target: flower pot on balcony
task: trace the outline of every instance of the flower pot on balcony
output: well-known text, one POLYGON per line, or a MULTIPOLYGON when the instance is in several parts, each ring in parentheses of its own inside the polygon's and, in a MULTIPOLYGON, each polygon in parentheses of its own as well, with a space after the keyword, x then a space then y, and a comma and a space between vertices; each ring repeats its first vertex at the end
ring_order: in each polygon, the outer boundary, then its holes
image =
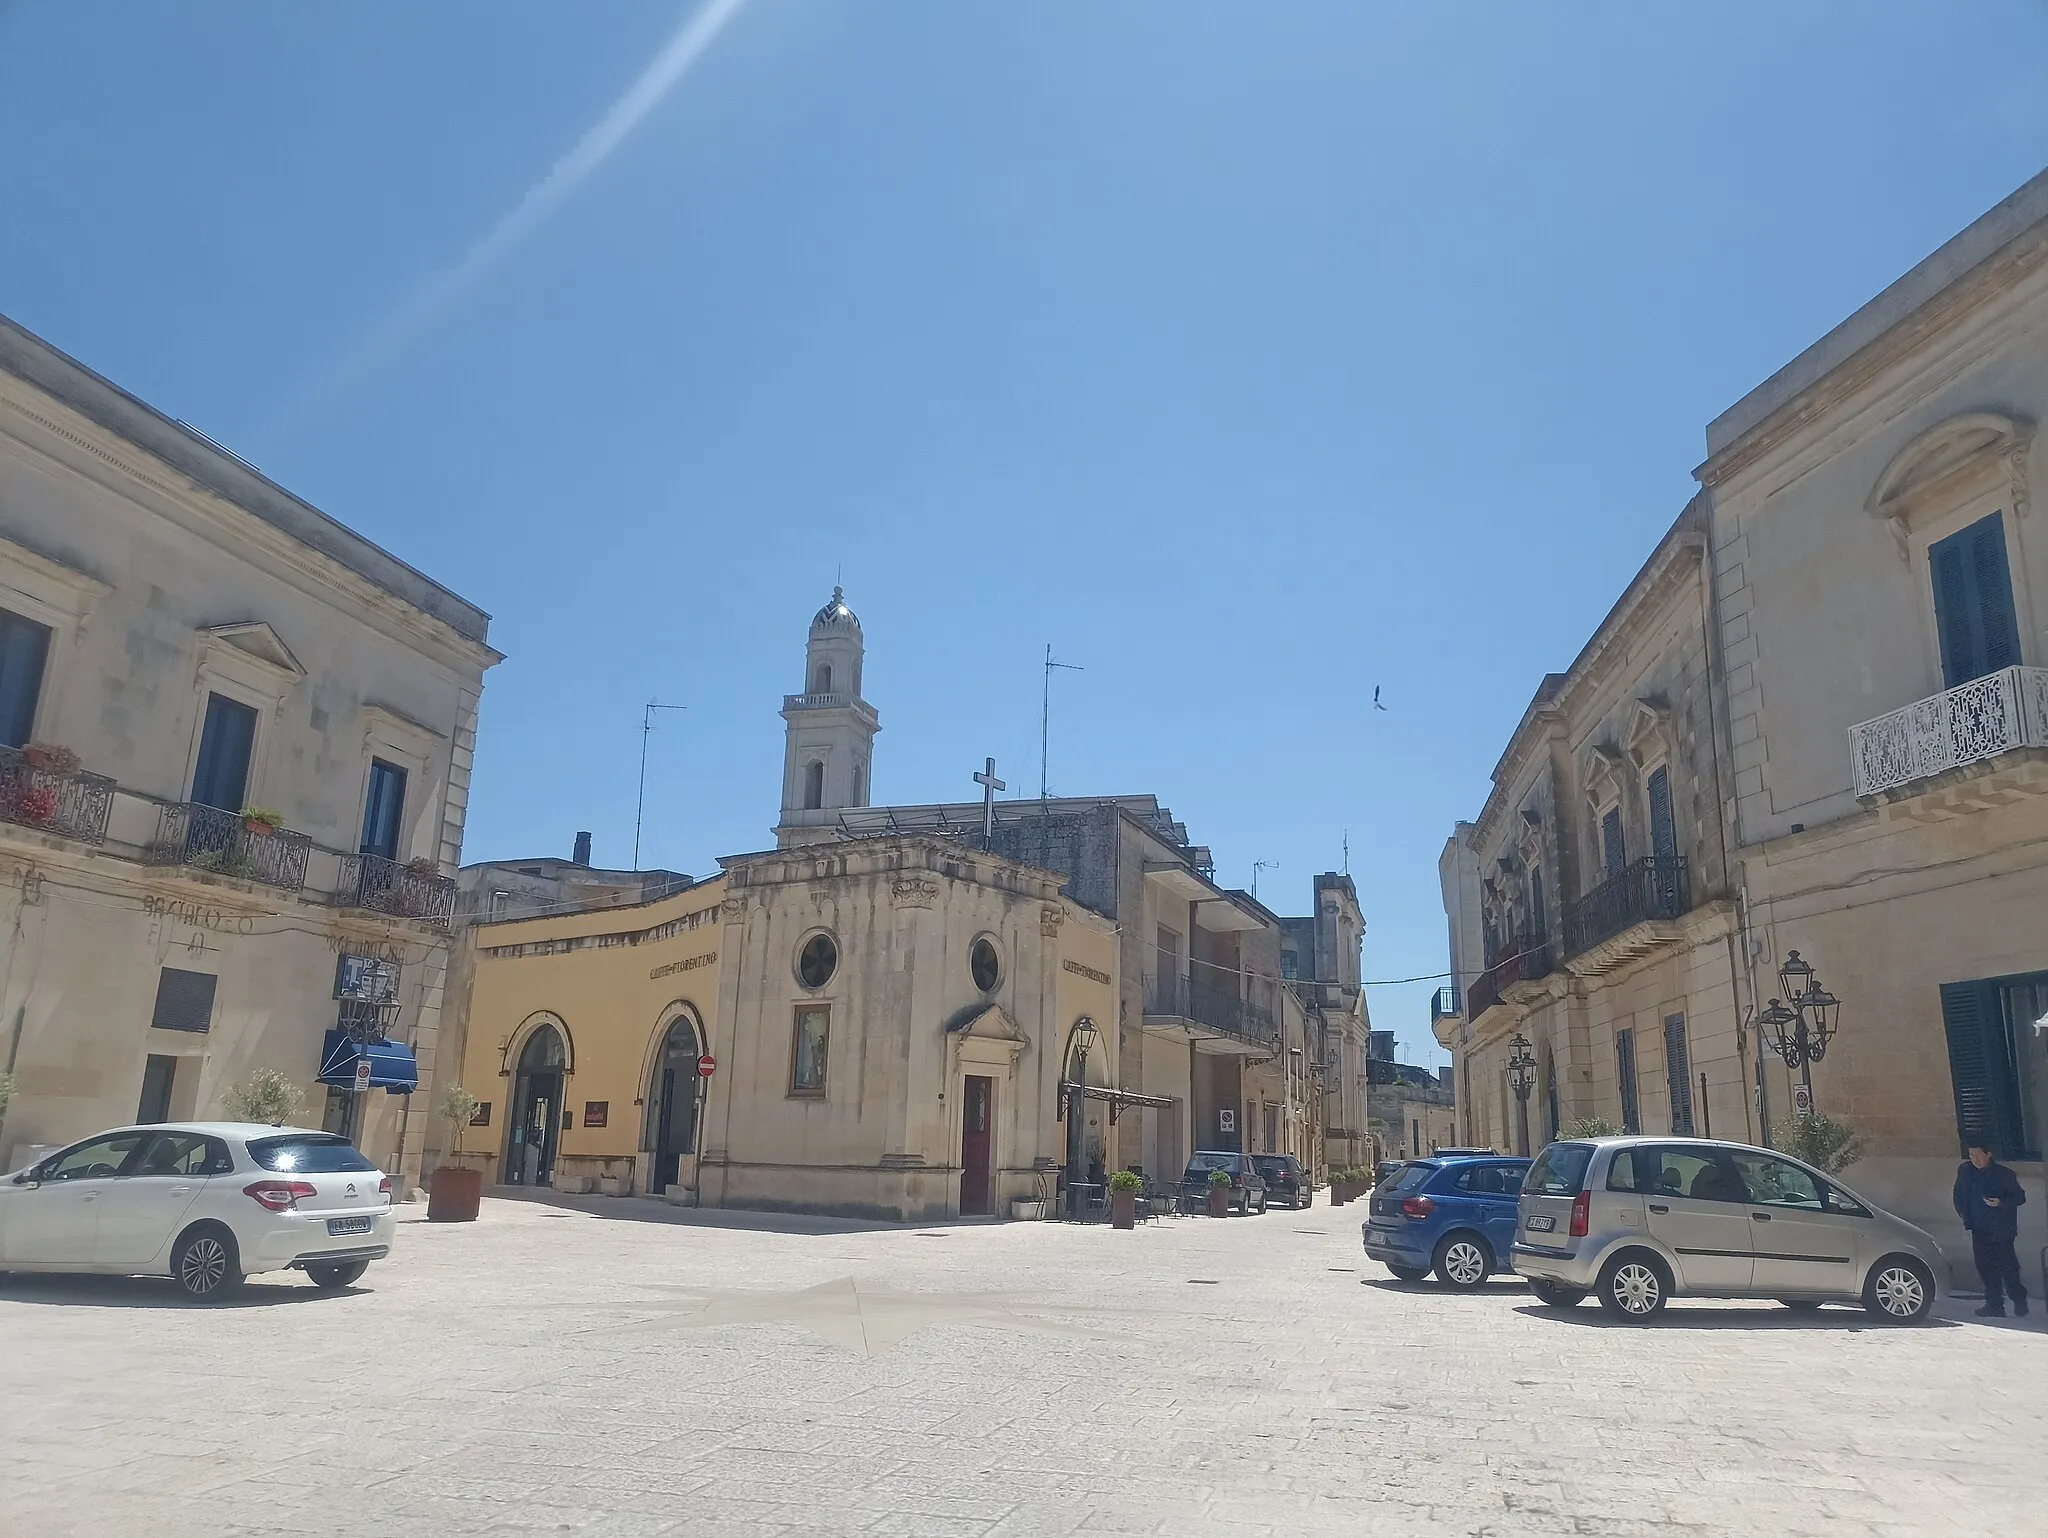
POLYGON ((427 1217, 431 1221, 463 1222, 473 1221, 478 1217, 483 1176, 482 1171, 443 1165, 432 1173, 427 1217))
POLYGON ((1113 1190, 1109 1194, 1110 1215, 1113 1228, 1128 1230, 1134 1229, 1135 1223, 1137 1193, 1132 1190, 1113 1190))
POLYGON ((32 742, 22 749, 23 756, 30 767, 36 770, 60 776, 74 775, 80 767, 80 759, 74 751, 56 743, 32 742))
POLYGON ((47 824, 56 814, 59 798, 55 786, 30 784, 20 787, 13 799, 13 805, 22 822, 33 825, 47 824))

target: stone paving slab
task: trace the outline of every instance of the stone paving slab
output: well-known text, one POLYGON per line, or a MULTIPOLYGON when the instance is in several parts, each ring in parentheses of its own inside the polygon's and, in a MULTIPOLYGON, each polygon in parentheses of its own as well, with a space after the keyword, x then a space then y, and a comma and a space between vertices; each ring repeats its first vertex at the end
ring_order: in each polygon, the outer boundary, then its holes
POLYGON ((1844 1308, 1799 1317, 1774 1305, 1682 1304, 1650 1330, 1609 1324, 1595 1307, 1546 1312, 1510 1279, 1468 1295, 1396 1286, 1360 1252, 1361 1207, 1145 1224, 1133 1233, 1053 1224, 967 1224, 921 1229, 676 1209, 644 1200, 490 1200, 476 1225, 402 1224, 396 1253, 347 1293, 322 1295, 298 1277, 256 1279, 229 1308, 184 1307, 160 1281, 17 1277, 0 1282, 0 1534, 12 1538, 256 1538, 260 1535, 641 1538, 812 1538, 832 1534, 981 1538, 1130 1533, 1215 1538, 1573 1535, 1880 1535, 2048 1532, 2038 1452, 2048 1444, 2048 1339, 2035 1320, 1986 1324, 1954 1303, 1927 1329, 1887 1330, 1844 1308))

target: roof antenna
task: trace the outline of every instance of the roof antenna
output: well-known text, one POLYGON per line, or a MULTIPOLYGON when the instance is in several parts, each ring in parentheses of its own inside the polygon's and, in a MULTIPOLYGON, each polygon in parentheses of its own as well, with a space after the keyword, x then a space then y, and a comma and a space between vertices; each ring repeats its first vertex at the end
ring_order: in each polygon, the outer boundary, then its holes
POLYGON ((1343 851, 1343 873, 1348 875, 1348 828, 1344 830, 1342 847, 1343 851))
POLYGON ((1052 675, 1055 668, 1082 672, 1083 666, 1056 661, 1049 642, 1045 649, 1041 734, 1041 803, 1049 799, 1049 706, 1052 675))

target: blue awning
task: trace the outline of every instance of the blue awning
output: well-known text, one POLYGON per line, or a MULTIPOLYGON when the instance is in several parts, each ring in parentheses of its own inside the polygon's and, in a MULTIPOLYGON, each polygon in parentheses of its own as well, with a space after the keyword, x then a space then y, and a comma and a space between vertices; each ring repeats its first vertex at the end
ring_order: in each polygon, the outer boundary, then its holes
POLYGON ((356 1085, 358 1061, 366 1057, 370 1064, 370 1085, 395 1094, 412 1093, 418 1086, 417 1065, 411 1049, 402 1043, 389 1040, 378 1040, 366 1044, 355 1042, 344 1030, 335 1029, 326 1032, 318 1082, 348 1088, 356 1085))

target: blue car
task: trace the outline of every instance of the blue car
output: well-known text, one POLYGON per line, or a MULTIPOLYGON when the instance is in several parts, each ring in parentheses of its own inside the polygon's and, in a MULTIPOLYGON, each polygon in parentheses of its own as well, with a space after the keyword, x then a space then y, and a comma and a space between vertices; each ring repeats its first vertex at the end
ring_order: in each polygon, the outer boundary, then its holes
POLYGON ((1461 1289, 1478 1288, 1496 1270, 1511 1270, 1520 1190, 1532 1160, 1516 1157, 1458 1157, 1407 1160, 1372 1192, 1363 1232, 1366 1256, 1382 1263, 1402 1282, 1420 1282, 1433 1271, 1448 1286, 1461 1289))

